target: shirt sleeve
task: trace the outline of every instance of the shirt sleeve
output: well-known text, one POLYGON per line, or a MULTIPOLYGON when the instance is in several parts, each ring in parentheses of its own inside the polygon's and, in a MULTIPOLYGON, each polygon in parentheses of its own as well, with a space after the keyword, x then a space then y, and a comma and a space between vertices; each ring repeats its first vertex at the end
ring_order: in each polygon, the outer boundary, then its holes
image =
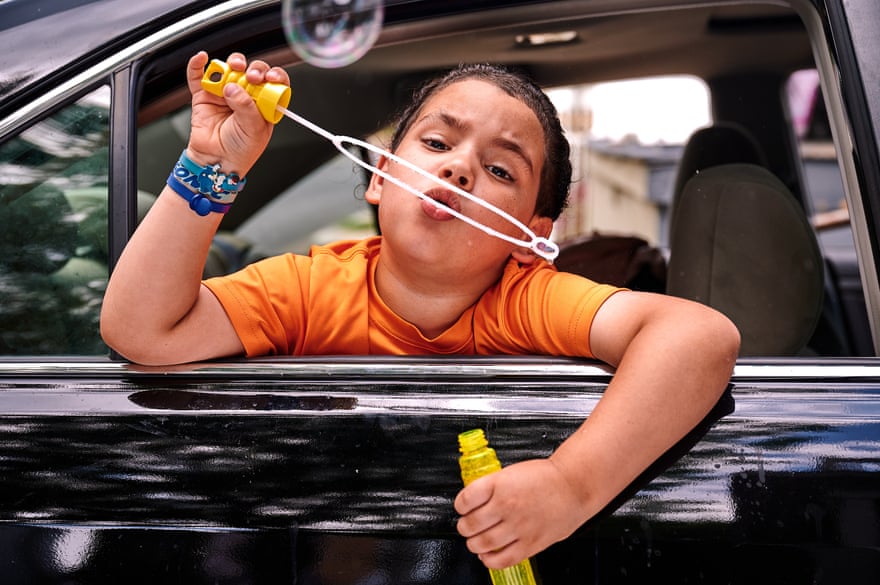
POLYGON ((215 295, 223 307, 249 357, 264 355, 290 355, 296 353, 298 340, 302 340, 306 322, 304 300, 308 297, 309 257, 286 254, 252 264, 233 274, 205 280, 204 285, 215 295))
POLYGON ((520 354, 524 353, 594 358, 590 345, 590 333, 594 317, 604 302, 615 293, 625 289, 595 282, 577 275, 558 271, 550 267, 518 267, 509 265, 499 284, 481 301, 475 321, 476 344, 479 353, 496 354, 520 354))

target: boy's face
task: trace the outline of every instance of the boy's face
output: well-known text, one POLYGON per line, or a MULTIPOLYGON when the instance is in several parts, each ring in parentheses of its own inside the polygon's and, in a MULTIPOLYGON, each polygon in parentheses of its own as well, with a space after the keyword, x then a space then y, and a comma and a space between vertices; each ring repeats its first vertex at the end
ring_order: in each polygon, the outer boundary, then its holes
MULTIPOLYGON (((455 83, 437 92, 422 107, 395 154, 512 215, 540 235, 547 236, 552 226, 551 219, 534 215, 544 156, 544 133, 538 119, 528 106, 490 83, 471 79, 455 83)), ((396 251, 410 254, 414 261, 447 264, 469 260, 470 264, 486 264, 500 268, 511 253, 521 261, 532 260, 527 252, 477 229, 375 175, 367 191, 367 201, 380 204, 379 211, 384 240, 396 251)), ((390 161, 384 160, 379 165, 387 172, 463 214, 497 230, 517 238, 524 237, 517 228, 490 211, 390 161)))

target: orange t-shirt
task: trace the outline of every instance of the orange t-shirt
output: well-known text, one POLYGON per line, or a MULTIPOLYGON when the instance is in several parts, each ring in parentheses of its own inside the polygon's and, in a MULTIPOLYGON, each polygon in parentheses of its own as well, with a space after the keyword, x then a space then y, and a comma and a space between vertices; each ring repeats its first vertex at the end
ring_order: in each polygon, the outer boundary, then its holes
POLYGON ((375 237, 357 242, 341 242, 312 249, 309 256, 286 254, 257 262, 232 275, 208 279, 205 284, 223 305, 248 355, 419 354, 537 354, 593 357, 589 345, 591 323, 600 305, 620 288, 596 283, 579 276, 558 271, 543 262, 525 266, 509 259, 501 278, 448 329, 433 339, 425 338, 415 326, 396 315, 381 299, 375 287, 374 277, 382 237, 375 237))

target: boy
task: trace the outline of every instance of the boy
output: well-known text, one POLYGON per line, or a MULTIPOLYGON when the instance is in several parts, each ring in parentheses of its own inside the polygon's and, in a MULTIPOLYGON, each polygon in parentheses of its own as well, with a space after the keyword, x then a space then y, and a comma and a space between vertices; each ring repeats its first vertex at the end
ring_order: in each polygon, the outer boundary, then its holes
MULTIPOLYGON (((507 567, 566 537, 608 503, 645 468, 696 425, 713 406, 726 386, 739 348, 739 334, 727 318, 702 305, 670 297, 621 290, 556 271, 527 250, 485 234, 376 175, 371 179, 366 200, 378 204, 383 237, 316 248, 309 257, 286 255, 269 259, 231 276, 200 283, 201 271, 225 204, 207 203, 174 177, 188 168, 219 167, 225 174, 244 176, 268 143, 272 128, 241 87, 226 85, 223 99, 204 92, 199 85, 208 55, 199 52, 188 64, 188 83, 193 96, 192 131, 187 149, 156 203, 131 240, 110 279, 102 312, 102 333, 107 343, 135 362, 165 364, 236 355, 331 353, 536 353, 594 357, 617 367, 616 374, 588 420, 547 459, 523 461, 471 484, 457 495, 458 530, 489 568, 507 567)), ((498 69, 477 66, 458 70, 424 88, 404 114, 391 145, 396 155, 506 211, 541 236, 547 236, 565 203, 571 173, 566 143, 553 107, 541 91, 523 79, 498 69)), ((521 237, 491 212, 383 158, 377 166, 453 209, 505 233, 521 237)), ((226 62, 253 82, 290 83, 284 70, 233 53, 226 62)), ((219 195, 226 202, 234 198, 237 187, 219 195)))

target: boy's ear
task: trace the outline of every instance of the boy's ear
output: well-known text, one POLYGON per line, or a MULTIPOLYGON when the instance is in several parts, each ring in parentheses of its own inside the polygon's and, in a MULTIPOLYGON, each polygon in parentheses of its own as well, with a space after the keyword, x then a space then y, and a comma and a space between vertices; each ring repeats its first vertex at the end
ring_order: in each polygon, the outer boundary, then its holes
MULTIPOLYGON (((379 204, 381 197, 382 189, 384 185, 384 178, 376 173, 373 173, 365 193, 365 198, 368 203, 375 205, 379 204)), ((376 164, 376 167, 383 171, 387 171, 388 162, 388 158, 382 155, 376 164)))
MULTIPOLYGON (((545 216, 534 215, 527 226, 534 232, 536 236, 547 238, 551 233, 553 225, 553 220, 545 216)), ((514 259, 521 264, 531 264, 539 257, 529 249, 525 248, 515 248, 511 254, 514 259)))

